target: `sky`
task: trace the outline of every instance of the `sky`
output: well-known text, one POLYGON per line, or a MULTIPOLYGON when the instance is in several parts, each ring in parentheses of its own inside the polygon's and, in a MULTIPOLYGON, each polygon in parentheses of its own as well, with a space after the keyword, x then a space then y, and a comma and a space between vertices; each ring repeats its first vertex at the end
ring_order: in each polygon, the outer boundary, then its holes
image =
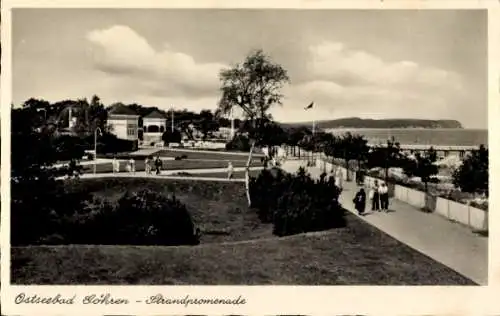
POLYGON ((65 99, 90 98, 96 93, 107 106, 115 102, 134 103, 166 109, 172 108, 194 110, 215 109, 220 95, 219 71, 243 61, 252 50, 261 49, 289 72, 291 83, 283 88, 283 105, 273 107, 271 112, 276 120, 286 122, 333 119, 346 117, 389 118, 456 119, 468 128, 487 128, 487 13, 481 10, 315 10, 119 9, 14 9, 12 26, 13 72, 13 102, 17 105, 32 97, 41 98, 53 102, 65 99), (304 111, 304 107, 314 101, 313 110, 304 111))

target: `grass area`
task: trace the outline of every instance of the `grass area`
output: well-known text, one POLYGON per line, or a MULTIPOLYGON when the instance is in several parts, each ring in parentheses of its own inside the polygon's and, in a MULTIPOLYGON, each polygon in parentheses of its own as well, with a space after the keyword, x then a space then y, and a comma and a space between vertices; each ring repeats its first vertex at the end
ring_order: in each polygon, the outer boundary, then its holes
MULTIPOLYGON (((226 168, 228 164, 227 160, 197 160, 184 159, 182 160, 163 160, 163 170, 172 170, 195 169, 226 168)), ((96 165, 96 173, 109 173, 113 171, 111 162, 109 163, 101 163, 96 165)), ((144 160, 136 160, 136 171, 145 171, 145 165, 144 160)), ((228 160, 231 161, 234 167, 243 167, 246 165, 246 161, 240 160, 228 160)), ((84 165, 83 168, 83 173, 92 173, 94 166, 92 165, 84 165)), ((120 162, 120 172, 126 172, 126 162, 120 162)), ((262 166, 262 163, 256 161, 251 164, 251 166, 262 166)))
MULTIPOLYGON (((183 173, 178 175, 181 176, 187 176, 200 177, 221 178, 227 178, 227 172, 219 172, 201 173, 197 173, 191 172, 193 173, 183 173)), ((244 179, 245 177, 245 171, 236 171, 238 172, 233 172, 233 178, 236 179, 244 179)), ((250 174, 251 178, 252 176, 254 177, 258 176, 261 171, 262 170, 250 170, 250 174)))
POLYGON ((196 226, 200 228, 202 233, 201 243, 214 243, 238 241, 272 236, 272 229, 270 225, 261 223, 254 211, 248 209, 244 187, 244 183, 215 182, 188 180, 157 179, 137 178, 120 178, 104 179, 85 179, 73 184, 75 190, 87 191, 113 202, 123 195, 127 190, 133 192, 143 189, 149 189, 170 197, 175 192, 175 197, 185 204, 196 226))
POLYGON ((274 238, 243 243, 172 247, 90 246, 13 247, 11 251, 12 261, 12 284, 116 284, 166 285, 171 284, 228 285, 258 284, 295 285, 470 285, 474 283, 446 267, 404 245, 352 215, 348 215, 348 227, 329 231, 324 234, 298 235, 284 238, 274 238))
MULTIPOLYGON (((205 152, 190 150, 173 150, 163 149, 154 156, 159 155, 162 157, 173 157, 177 156, 186 155, 188 159, 195 159, 218 160, 245 161, 249 160, 247 154, 232 154, 223 152, 211 151, 203 151, 205 152)), ((252 162, 256 163, 260 163, 260 159, 263 155, 254 153, 252 162)))

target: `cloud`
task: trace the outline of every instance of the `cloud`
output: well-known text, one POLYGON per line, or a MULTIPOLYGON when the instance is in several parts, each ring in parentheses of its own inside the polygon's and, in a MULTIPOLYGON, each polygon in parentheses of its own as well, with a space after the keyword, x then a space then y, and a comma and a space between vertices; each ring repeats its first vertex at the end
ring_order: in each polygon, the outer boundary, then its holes
MULTIPOLYGON (((409 60, 389 61, 365 51, 352 49, 339 42, 322 42, 308 47, 307 54, 298 54, 303 57, 298 61, 300 72, 293 75, 299 80, 284 88, 284 106, 273 109, 272 113, 276 119, 283 121, 298 121, 316 119, 330 119, 348 116, 354 116, 378 118, 399 117, 430 118, 456 118, 467 101, 463 80, 459 74, 443 69, 424 66, 409 60), (316 105, 314 111, 304 111, 303 107, 313 101, 316 105)), ((206 108, 215 108, 219 94, 219 71, 228 65, 222 62, 212 63, 202 63, 185 53, 176 51, 165 43, 160 49, 156 49, 143 37, 127 26, 116 25, 109 28, 89 32, 86 37, 90 44, 93 65, 106 79, 98 90, 104 99, 128 102, 137 102, 166 108, 173 105, 194 110, 206 108)), ((287 54, 295 54, 292 46, 287 54)), ((274 61, 280 62, 279 56, 273 57, 274 61)))
POLYGON ((137 85, 136 89, 148 92, 155 96, 184 96, 189 94, 193 97, 202 97, 208 95, 213 95, 214 91, 218 89, 218 73, 225 65, 218 63, 198 63, 189 55, 171 50, 166 43, 161 50, 155 50, 146 39, 127 26, 116 25, 107 29, 90 31, 86 38, 90 42, 94 66, 101 71, 120 78, 124 85, 130 85, 132 80, 137 85))
POLYGON ((440 87, 445 89, 456 90, 461 88, 461 83, 459 75, 450 71, 429 67, 424 67, 414 62, 410 61, 387 62, 379 57, 364 51, 349 49, 341 43, 329 42, 324 42, 320 44, 309 47, 309 57, 307 65, 310 75, 317 79, 336 81, 350 80, 351 85, 366 85, 398 88, 421 89, 426 89, 436 87, 440 87))
POLYGON ((413 61, 406 61, 388 62, 379 57, 364 51, 349 49, 343 43, 329 42, 324 42, 309 47, 309 55, 306 61, 307 77, 308 81, 287 87, 285 91, 287 112, 278 108, 274 117, 292 116, 296 119, 303 120, 336 118, 346 116, 354 116, 378 118, 401 117, 428 118, 449 118, 456 117, 458 107, 464 107, 467 97, 464 92, 464 84, 460 75, 447 70, 423 66, 413 61), (315 111, 305 112, 301 109, 311 101, 315 101, 316 105, 315 111))

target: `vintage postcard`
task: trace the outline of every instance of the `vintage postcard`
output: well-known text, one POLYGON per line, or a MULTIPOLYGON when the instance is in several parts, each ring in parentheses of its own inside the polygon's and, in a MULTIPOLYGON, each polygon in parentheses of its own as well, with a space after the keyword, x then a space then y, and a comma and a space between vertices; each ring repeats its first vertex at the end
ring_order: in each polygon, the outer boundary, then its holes
POLYGON ((500 262, 495 254, 500 218, 494 214, 496 177, 495 162, 498 145, 500 32, 499 1, 198 1, 72 1, 4 1, 2 8, 1 139, 2 143, 1 300, 3 314, 168 315, 401 314, 494 315, 494 292, 500 281, 500 262))

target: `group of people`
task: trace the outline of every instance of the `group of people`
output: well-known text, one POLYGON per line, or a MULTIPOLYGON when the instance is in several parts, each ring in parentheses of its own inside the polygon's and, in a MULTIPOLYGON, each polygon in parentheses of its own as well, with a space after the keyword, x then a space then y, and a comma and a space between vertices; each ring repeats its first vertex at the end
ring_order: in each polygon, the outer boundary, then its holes
MULTIPOLYGON (((152 174, 153 166, 156 171, 156 175, 159 175, 163 166, 163 162, 158 155, 155 160, 151 157, 146 157, 145 160, 145 170, 146 174, 152 174)), ((125 167, 127 172, 135 174, 136 170, 136 166, 134 158, 130 158, 127 162, 125 167)), ((114 157, 112 162, 113 172, 114 173, 119 173, 120 171, 120 161, 114 157)))
MULTIPOLYGON (((388 185, 384 182, 379 183, 376 179, 373 185, 370 189, 369 194, 369 198, 371 201, 371 208, 372 212, 382 212, 380 211, 388 212, 389 200, 388 185)), ((353 200, 354 205, 355 203, 355 208, 358 212, 361 215, 365 214, 366 202, 366 195, 365 191, 362 187, 356 194, 353 200)))

